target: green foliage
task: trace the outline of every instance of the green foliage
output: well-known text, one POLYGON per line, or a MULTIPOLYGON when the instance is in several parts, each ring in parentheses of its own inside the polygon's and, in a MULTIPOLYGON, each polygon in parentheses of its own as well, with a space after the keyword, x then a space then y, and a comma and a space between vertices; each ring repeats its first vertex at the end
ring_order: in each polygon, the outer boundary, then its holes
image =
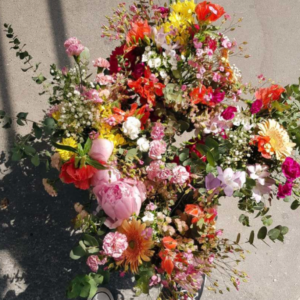
POLYGON ((154 272, 154 271, 151 265, 145 265, 147 264, 140 266, 138 275, 136 275, 135 280, 136 278, 136 283, 135 287, 136 291, 136 296, 138 296, 142 294, 142 293, 147 294, 149 294, 149 286, 150 278, 153 276, 154 272))
POLYGON ((268 233, 269 238, 274 242, 277 240, 278 240, 282 242, 284 241, 284 235, 286 235, 287 234, 289 230, 288 227, 282 226, 280 225, 270 230, 268 233))
POLYGON ((241 214, 239 218, 239 222, 243 224, 244 226, 248 226, 248 227, 250 226, 249 221, 249 217, 243 214, 241 214))
POLYGON ((266 226, 271 226, 273 223, 272 216, 270 215, 266 215, 268 216, 263 216, 262 219, 262 223, 266 226))
POLYGON ((268 231, 266 227, 265 226, 261 228, 260 228, 259 232, 258 230, 257 238, 261 240, 264 240, 266 238, 267 234, 268 231))

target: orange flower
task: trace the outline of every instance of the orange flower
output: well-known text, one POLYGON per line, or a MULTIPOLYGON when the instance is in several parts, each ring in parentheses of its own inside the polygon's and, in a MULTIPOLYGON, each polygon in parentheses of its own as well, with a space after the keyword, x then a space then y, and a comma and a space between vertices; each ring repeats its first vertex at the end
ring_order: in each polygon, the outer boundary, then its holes
POLYGON ((143 40, 145 36, 149 36, 151 32, 151 28, 148 24, 147 20, 143 21, 141 20, 137 20, 139 21, 133 22, 131 24, 131 28, 126 37, 126 42, 128 45, 133 44, 133 45, 137 45, 139 41, 139 39, 143 40))
POLYGON ((153 245, 152 238, 148 239, 143 233, 146 228, 146 224, 141 224, 140 220, 138 221, 134 219, 128 222, 126 219, 118 229, 118 232, 125 234, 127 238, 128 243, 128 247, 123 254, 122 258, 117 263, 117 265, 125 264, 125 268, 129 265, 132 273, 137 273, 139 265, 143 264, 143 261, 148 262, 150 261, 150 257, 154 254, 154 250, 150 250, 153 245))
POLYGON ((257 91, 256 91, 255 95, 256 99, 261 100, 263 103, 263 109, 267 109, 270 108, 270 104, 275 101, 277 101, 279 100, 281 95, 285 90, 284 88, 278 85, 273 85, 270 87, 266 88, 262 88, 257 91))
POLYGON ((164 247, 170 250, 174 250, 177 246, 177 241, 172 238, 169 235, 168 237, 164 237, 163 239, 163 243, 164 247))
POLYGON ((213 208, 209 208, 206 212, 198 205, 191 204, 187 204, 185 208, 185 213, 189 215, 193 216, 192 223, 192 224, 197 223, 200 219, 204 219, 205 222, 208 223, 214 220, 217 215, 217 210, 213 208))
POLYGON ((195 11, 200 22, 213 22, 219 19, 225 12, 224 8, 222 6, 208 2, 209 1, 202 1, 204 2, 198 4, 196 7, 195 11))
POLYGON ((203 84, 200 88, 198 87, 192 90, 190 94, 191 102, 191 103, 196 104, 202 103, 202 104, 210 106, 214 106, 214 103, 211 102, 206 100, 205 97, 212 94, 213 90, 212 91, 212 87, 206 88, 203 84))
POLYGON ((172 252, 171 252, 168 250, 163 250, 159 252, 159 257, 162 259, 161 268, 166 271, 170 276, 174 268, 173 257, 172 252))
POLYGON ((274 150, 270 145, 270 137, 266 136, 255 136, 255 137, 250 143, 250 145, 257 145, 259 153, 260 151, 262 155, 262 156, 267 159, 271 159, 271 154, 275 153, 274 152, 274 150))

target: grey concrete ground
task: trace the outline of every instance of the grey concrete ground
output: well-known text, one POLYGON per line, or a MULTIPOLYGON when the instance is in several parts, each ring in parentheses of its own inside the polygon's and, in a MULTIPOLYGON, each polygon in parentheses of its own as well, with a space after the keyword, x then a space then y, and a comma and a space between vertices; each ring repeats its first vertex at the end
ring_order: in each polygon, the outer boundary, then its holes
MULTIPOLYGON (((8 209, 0 210, 0 299, 37 300, 65 300, 64 291, 65 287, 73 275, 81 271, 84 266, 70 260, 68 256, 70 250, 76 241, 76 236, 71 236, 71 218, 75 216, 72 209, 74 203, 86 199, 87 195, 69 186, 64 187, 57 198, 53 199, 44 193, 41 181, 45 173, 41 166, 35 170, 28 167, 22 169, 9 162, 6 152, 13 140, 13 135, 21 129, 15 127, 9 131, 0 130, 0 175, 2 179, 0 183, 0 200, 6 197, 9 201, 8 209)), ((50 63, 55 62, 62 66, 68 64, 68 58, 64 55, 63 43, 66 38, 76 35, 91 51, 92 57, 107 56, 114 45, 101 39, 100 25, 105 21, 104 16, 110 13, 111 8, 117 4, 116 0, 0 0, 0 23, 8 22, 12 24, 21 41, 26 42, 28 50, 35 60, 44 62, 40 70, 47 74, 50 63)), ((248 52, 253 57, 247 60, 238 58, 235 62, 243 72, 245 80, 255 82, 257 75, 263 73, 267 78, 271 78, 284 85, 292 81, 296 82, 300 74, 300 17, 300 0, 219 0, 218 3, 224 6, 228 13, 244 18, 243 27, 236 31, 230 33, 230 37, 236 37, 238 41, 249 41, 248 52)), ((245 245, 251 252, 240 268, 248 272, 250 278, 248 284, 242 284, 239 292, 233 291, 222 296, 206 291, 204 296, 205 300, 234 299, 265 300, 300 300, 300 235, 299 231, 300 219, 300 210, 291 212, 287 203, 277 202, 272 204, 272 212, 276 221, 291 228, 284 244, 272 243, 271 247, 262 243, 256 242, 256 248, 245 245)), ((12 114, 21 111, 30 112, 32 118, 38 120, 47 106, 45 98, 38 96, 39 90, 27 75, 20 70, 21 65, 13 51, 9 51, 9 46, 3 32, 0 32, 0 107, 12 114)), ((233 239, 237 231, 242 232, 243 242, 249 235, 250 229, 243 228, 238 221, 237 201, 233 199, 224 201, 220 210, 219 227, 226 228, 225 235, 233 239)), ((112 283, 113 294, 120 299, 132 299, 132 293, 129 287, 130 278, 123 280, 116 277, 112 283)))

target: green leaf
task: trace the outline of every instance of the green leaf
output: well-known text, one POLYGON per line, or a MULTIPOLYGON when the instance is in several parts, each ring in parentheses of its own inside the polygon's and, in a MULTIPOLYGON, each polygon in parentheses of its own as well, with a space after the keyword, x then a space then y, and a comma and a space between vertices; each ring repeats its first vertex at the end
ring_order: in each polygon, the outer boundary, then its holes
POLYGON ((239 222, 243 224, 245 226, 249 226, 247 227, 251 226, 249 224, 249 217, 243 214, 241 214, 239 218, 239 222))
POLYGON ((86 158, 86 163, 91 166, 92 166, 97 169, 100 170, 105 170, 106 168, 106 167, 102 165, 102 164, 97 161, 92 159, 89 157, 86 158))
POLYGON ((281 232, 279 229, 275 228, 271 230, 268 232, 268 234, 269 238, 273 241, 275 241, 280 236, 281 232))
POLYGON ((77 149, 70 146, 62 145, 57 143, 53 141, 52 140, 52 145, 56 147, 58 149, 59 149, 75 153, 77 153, 77 149))
POLYGON ((38 123, 33 123, 33 127, 34 133, 36 138, 39 139, 42 137, 42 129, 36 124, 38 123))
POLYGON ((32 164, 37 167, 38 166, 40 165, 40 160, 38 154, 35 154, 31 159, 32 164))
POLYGON ((273 220, 270 218, 273 216, 269 215, 267 216, 262 217, 262 223, 266 226, 271 226, 273 224, 273 220))
POLYGON ((75 248, 71 250, 70 254, 70 258, 74 260, 77 260, 86 255, 86 251, 79 245, 75 247, 75 248))
POLYGON ((102 284, 104 280, 104 276, 101 274, 91 274, 92 277, 96 284, 98 285, 102 284))
POLYGON ((133 149, 128 150, 125 158, 126 161, 129 161, 133 159, 133 157, 137 155, 137 149, 135 148, 131 148, 133 149))
POLYGON ((201 144, 197 144, 196 149, 204 156, 206 156, 206 154, 209 150, 209 148, 205 145, 201 144))
POLYGON ((206 155, 207 160, 210 165, 214 167, 216 165, 214 157, 212 153, 211 152, 207 152, 206 155))
POLYGON ((84 154, 88 154, 92 146, 92 140, 89 138, 88 138, 84 146, 84 154))
POLYGON ((46 118, 43 122, 45 132, 47 135, 51 135, 56 126, 56 123, 54 119, 49 117, 50 118, 46 118))
POLYGON ((22 158, 22 154, 19 150, 17 151, 18 150, 12 152, 12 161, 20 161, 22 158))
POLYGON ((216 161, 219 159, 219 143, 215 140, 212 138, 209 137, 205 139, 205 144, 208 148, 211 153, 216 161))
POLYGON ((23 148, 23 149, 26 154, 26 155, 31 156, 35 154, 36 152, 35 148, 33 148, 33 147, 29 145, 25 145, 23 148))
POLYGON ((241 238, 241 234, 239 233, 238 233, 235 243, 238 244, 239 244, 241 238))
POLYGON ((12 120, 10 117, 6 116, 2 119, 4 120, 2 121, 4 125, 3 124, 2 128, 7 129, 11 128, 12 120))
POLYGON ((186 148, 180 153, 179 158, 181 162, 182 162, 188 159, 189 157, 189 149, 186 149, 186 148))
POLYGON ((254 242, 255 235, 254 231, 251 231, 249 239, 249 242, 252 246, 254 242))
POLYGON ((286 235, 288 233, 289 229, 288 227, 284 226, 282 226, 281 230, 281 234, 284 235, 286 235))
POLYGON ((17 118, 25 121, 27 117, 28 113, 20 112, 19 114, 18 112, 17 118))
POLYGON ((32 78, 37 84, 41 84, 47 79, 41 74, 36 77, 32 77, 32 78))
POLYGON ((260 228, 259 232, 258 230, 257 238, 263 240, 265 239, 267 235, 267 231, 268 231, 266 227, 265 226, 261 228, 260 228))
POLYGON ((23 126, 26 124, 20 119, 18 119, 17 122, 18 125, 23 126))
POLYGON ((86 234, 83 235, 83 240, 86 245, 88 246, 92 246, 99 247, 99 243, 98 243, 97 239, 90 235, 86 234))
POLYGON ((296 200, 292 203, 291 208, 292 210, 296 210, 299 206, 300 208, 300 202, 297 200, 296 200))
POLYGON ((6 112, 2 110, 0 110, 0 119, 2 119, 6 114, 6 112))

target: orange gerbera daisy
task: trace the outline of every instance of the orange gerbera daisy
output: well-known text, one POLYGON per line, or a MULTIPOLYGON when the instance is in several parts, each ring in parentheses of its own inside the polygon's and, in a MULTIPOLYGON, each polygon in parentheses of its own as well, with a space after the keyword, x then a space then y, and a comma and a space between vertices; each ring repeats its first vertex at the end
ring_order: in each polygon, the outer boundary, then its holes
POLYGON ((142 224, 140 220, 133 219, 130 221, 126 221, 128 220, 123 221, 122 225, 118 228, 118 232, 125 234, 127 238, 128 243, 128 247, 123 254, 122 259, 116 263, 119 265, 124 264, 126 268, 129 265, 132 273, 138 273, 138 266, 142 264, 144 260, 146 262, 150 261, 150 257, 154 254, 154 250, 149 250, 153 247, 153 242, 151 238, 147 238, 147 235, 142 234, 146 228, 146 224, 142 224))

